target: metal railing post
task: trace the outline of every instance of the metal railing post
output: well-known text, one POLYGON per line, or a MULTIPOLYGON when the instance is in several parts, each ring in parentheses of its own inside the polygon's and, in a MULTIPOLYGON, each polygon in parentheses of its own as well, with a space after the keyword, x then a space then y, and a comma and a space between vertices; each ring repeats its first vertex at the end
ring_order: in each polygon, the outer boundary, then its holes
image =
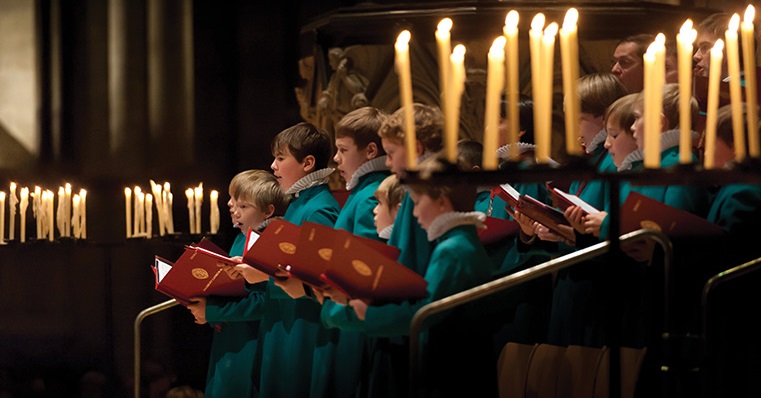
POLYGON ((172 299, 145 309, 139 313, 135 319, 133 329, 134 327, 134 398, 140 398, 140 370, 141 358, 140 354, 141 350, 141 340, 140 327, 142 322, 146 317, 173 307, 179 304, 176 300, 172 299))

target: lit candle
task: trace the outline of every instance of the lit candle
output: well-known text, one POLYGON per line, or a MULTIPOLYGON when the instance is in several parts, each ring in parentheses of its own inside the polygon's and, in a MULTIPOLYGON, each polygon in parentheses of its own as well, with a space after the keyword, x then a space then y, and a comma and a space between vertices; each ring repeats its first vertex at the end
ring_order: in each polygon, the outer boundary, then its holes
POLYGON ((451 142, 455 142, 451 146, 453 149, 447 151, 447 159, 454 164, 457 162, 457 155, 456 144, 459 134, 461 99, 464 88, 466 74, 464 66, 464 57, 466 50, 462 44, 458 44, 454 49, 450 57, 450 81, 448 85, 449 93, 447 106, 449 110, 445 116, 446 121, 452 128, 450 132, 451 136, 447 139, 451 142))
POLYGON ((729 75, 730 97, 731 105, 732 123, 734 135, 735 160, 739 162, 745 158, 746 150, 745 143, 743 113, 742 108, 742 99, 738 37, 738 31, 740 20, 739 14, 733 14, 729 22, 728 28, 725 32, 725 41, 727 56, 727 62, 729 75))
POLYGON ((531 23, 531 29, 529 30, 532 91, 534 110, 533 114, 535 135, 536 153, 537 157, 540 150, 540 145, 546 144, 542 141, 544 129, 542 125, 544 121, 542 114, 542 108, 544 91, 542 88, 542 61, 543 46, 542 41, 545 18, 542 13, 538 13, 533 19, 531 23))
POLYGON ((136 217, 138 220, 138 224, 137 231, 139 231, 139 235, 137 232, 135 235, 146 236, 146 230, 145 207, 145 202, 146 194, 140 191, 136 196, 138 203, 138 207, 135 213, 136 217))
POLYGON ((195 217, 194 192, 192 188, 188 188, 185 192, 187 200, 187 205, 189 216, 190 234, 196 234, 195 226, 196 228, 195 217))
POLYGON ((32 199, 32 206, 33 216, 35 220, 36 234, 37 239, 42 239, 42 226, 43 216, 41 211, 42 201, 42 191, 40 186, 35 186, 33 193, 31 193, 32 199))
POLYGON ((504 60, 506 39, 503 35, 494 40, 492 45, 488 54, 488 66, 485 109, 485 125, 482 154, 483 158, 482 163, 485 170, 496 170, 498 166, 498 161, 497 152, 499 137, 499 118, 501 95, 504 84, 504 60))
POLYGON ((131 213, 132 203, 132 190, 128 187, 124 187, 125 201, 125 214, 126 234, 126 238, 130 238, 132 235, 132 217, 131 213))
POLYGON ((550 158, 551 142, 552 116, 553 69, 555 37, 558 31, 558 25, 553 22, 545 28, 542 40, 542 47, 540 67, 540 96, 541 102, 540 115, 541 121, 536 150, 538 163, 548 163, 550 158))
POLYGON ((20 218, 20 242, 24 244, 26 237, 26 212, 28 205, 29 190, 28 187, 22 187, 20 193, 20 210, 19 214, 20 218))
POLYGON ((152 234, 153 204, 153 195, 149 193, 145 195, 145 213, 146 227, 145 229, 147 238, 152 238, 152 234))
POLYGON ((724 44, 722 40, 718 39, 711 50, 711 55, 709 69, 709 78, 708 97, 706 121, 705 138, 705 148, 704 165, 705 169, 711 169, 715 167, 716 130, 717 126, 717 116, 719 100, 719 88, 721 77, 721 69, 724 44))
POLYGON ((40 189, 39 194, 39 200, 36 218, 37 216, 38 230, 37 234, 39 239, 44 239, 47 234, 47 228, 48 224, 47 219, 47 197, 44 191, 40 189))
POLYGON ((755 8, 748 4, 741 27, 744 68, 745 79, 747 123, 748 129, 748 145, 749 153, 752 158, 757 158, 761 157, 761 147, 758 129, 758 123, 756 73, 755 37, 753 21, 755 16, 755 8))
POLYGON ((51 190, 47 190, 44 194, 48 197, 46 211, 48 222, 48 240, 52 242, 55 236, 54 221, 54 204, 55 194, 51 190))
POLYGON ((679 153, 680 163, 684 164, 688 164, 692 162, 692 130, 691 126, 692 70, 693 43, 696 38, 696 31, 691 20, 687 19, 681 28, 677 36, 678 77, 679 89, 680 123, 680 136, 679 153))
POLYGON ((65 196, 64 207, 64 232, 63 236, 67 237, 71 236, 71 216, 72 196, 71 183, 66 183, 64 187, 65 196))
POLYGON ((59 231, 59 236, 64 236, 64 229, 65 225, 63 220, 64 214, 63 209, 65 197, 65 191, 63 186, 59 186, 58 193, 58 203, 56 211, 56 225, 59 231))
POLYGON ((80 197, 80 239, 87 239, 87 234, 86 201, 87 191, 84 189, 80 189, 79 195, 80 197))
POLYGON ((5 210, 6 194, 4 191, 0 191, 0 245, 5 244, 5 210))
POLYGON ((133 224, 132 237, 138 237, 141 233, 140 222, 143 212, 142 208, 140 208, 141 203, 139 199, 142 194, 142 189, 138 186, 133 187, 133 193, 134 197, 133 204, 134 209, 133 214, 133 224))
POLYGON ((578 11, 574 8, 570 8, 567 12, 564 19, 563 25, 560 31, 560 44, 561 50, 563 83, 565 98, 565 118, 566 140, 566 152, 571 155, 580 155, 582 152, 578 139, 579 135, 580 103, 578 88, 579 69, 577 27, 578 11))
POLYGON ((410 68, 409 45, 411 35, 408 30, 404 30, 398 36, 395 45, 395 61, 396 71, 399 80, 400 102, 403 109, 405 133, 405 144, 407 159, 407 170, 417 170, 417 142, 415 132, 412 85, 410 68))
POLYGON ((15 182, 10 182, 9 212, 9 240, 15 240, 15 226, 16 206, 19 201, 16 194, 16 190, 17 186, 15 182))
MULTIPOLYGON (((439 67, 440 99, 441 107, 444 113, 447 113, 446 101, 448 93, 448 87, 451 47, 451 38, 450 31, 453 25, 451 18, 444 18, 438 23, 435 35, 437 44, 439 67)), ((445 123, 445 137, 451 137, 451 126, 445 123)), ((445 144, 448 152, 450 151, 449 145, 451 145, 448 139, 445 144)), ((456 151, 456 142, 454 145, 454 151, 456 151)))
POLYGON ((665 65, 661 62, 660 55, 665 49, 664 43, 665 37, 660 33, 652 44, 651 43, 643 57, 645 72, 645 86, 644 90, 645 102, 645 112, 644 116, 645 120, 644 145, 644 165, 648 168, 658 168, 660 164, 660 154, 661 148, 660 138, 662 127, 661 123, 662 103, 662 86, 665 73, 665 65))
POLYGON ((76 239, 80 238, 80 231, 81 233, 80 224, 80 204, 81 200, 78 194, 74 194, 72 200, 73 209, 71 221, 73 237, 76 239))
POLYGON ((173 213, 173 206, 172 204, 173 200, 173 196, 170 189, 170 185, 167 181, 164 184, 164 194, 166 195, 166 199, 164 200, 166 219, 166 223, 167 233, 174 234, 173 213))
POLYGON ((210 233, 215 234, 218 232, 220 219, 219 221, 220 215, 218 205, 218 191, 212 190, 210 193, 210 233))
MULTIPOLYGON (((518 44, 518 27, 519 15, 517 11, 511 10, 507 15, 505 21, 505 26, 503 29, 503 33, 506 39, 506 86, 506 115, 508 119, 508 143, 514 145, 518 142, 519 124, 518 99, 519 97, 519 78, 518 61, 519 57, 518 44)), ((517 150, 509 151, 510 160, 517 160, 519 154, 517 150)))
POLYGON ((204 231, 202 231, 202 220, 201 215, 202 215, 203 191, 203 185, 202 182, 199 186, 194 189, 195 199, 195 209, 196 213, 195 217, 196 225, 196 232, 200 234, 204 231))
POLYGON ((157 184, 152 180, 150 180, 152 191, 157 212, 157 216, 159 228, 159 235, 164 237, 165 231, 165 219, 163 202, 162 187, 161 185, 157 184))

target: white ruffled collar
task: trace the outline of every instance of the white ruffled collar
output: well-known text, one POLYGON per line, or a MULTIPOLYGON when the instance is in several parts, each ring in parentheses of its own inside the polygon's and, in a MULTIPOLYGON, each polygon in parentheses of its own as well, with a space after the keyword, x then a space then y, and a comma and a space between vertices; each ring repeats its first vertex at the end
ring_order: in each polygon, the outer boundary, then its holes
POLYGON ((442 214, 432 221, 427 230, 428 241, 433 241, 437 239, 453 228, 462 225, 476 225, 478 229, 484 227, 483 221, 487 218, 485 214, 477 211, 471 212, 450 212, 442 214))
POLYGON ((617 171, 621 172, 622 171, 632 170, 632 164, 635 162, 644 160, 644 153, 641 149, 636 149, 627 155, 622 162, 620 166, 617 167, 617 171))
POLYGON ((386 239, 387 241, 390 237, 393 229, 394 224, 392 224, 382 229, 378 234, 378 236, 382 239, 386 239))
POLYGON ((313 172, 301 178, 288 189, 285 193, 294 195, 298 197, 300 192, 306 189, 319 185, 328 183, 329 177, 334 171, 334 168, 325 168, 313 172))
POLYGON ((661 152, 673 147, 679 145, 680 137, 680 133, 679 129, 672 129, 674 130, 669 130, 661 134, 661 152))
POLYGON ((587 154, 592 154, 597 148, 601 143, 604 143, 607 137, 607 132, 603 129, 598 132, 593 138, 590 143, 587 144, 585 149, 587 154))
POLYGON ((367 161, 360 166, 353 174, 351 179, 346 184, 346 189, 349 190, 353 189, 358 183, 361 177, 372 172, 377 171, 390 170, 385 165, 386 157, 385 155, 367 161))
POLYGON ((517 148, 518 154, 522 154, 527 151, 534 150, 536 146, 533 144, 521 142, 518 142, 514 144, 508 144, 501 147, 497 149, 497 155, 500 159, 505 160, 509 160, 510 156, 511 148, 517 148))

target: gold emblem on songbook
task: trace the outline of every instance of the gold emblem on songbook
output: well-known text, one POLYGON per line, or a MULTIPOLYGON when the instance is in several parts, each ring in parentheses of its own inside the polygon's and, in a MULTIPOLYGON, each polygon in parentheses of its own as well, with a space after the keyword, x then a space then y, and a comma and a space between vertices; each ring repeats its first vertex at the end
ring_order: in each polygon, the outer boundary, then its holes
POLYGON ((293 244, 289 242, 280 242, 279 245, 278 245, 281 251, 287 254, 294 254, 296 250, 296 245, 293 244))
POLYGON ((640 222, 640 226, 644 229, 655 230, 653 231, 661 232, 661 228, 659 224, 654 221, 650 220, 644 220, 640 222))
POLYGON ((330 261, 333 251, 331 248, 323 248, 318 250, 318 253, 321 258, 327 261, 330 261))
POLYGON ((365 263, 360 260, 353 260, 351 263, 356 272, 364 276, 370 276, 372 275, 372 271, 370 267, 365 263))
POLYGON ((192 269, 191 274, 197 279, 201 280, 209 278, 209 274, 208 273, 205 269, 201 268, 196 268, 192 269))

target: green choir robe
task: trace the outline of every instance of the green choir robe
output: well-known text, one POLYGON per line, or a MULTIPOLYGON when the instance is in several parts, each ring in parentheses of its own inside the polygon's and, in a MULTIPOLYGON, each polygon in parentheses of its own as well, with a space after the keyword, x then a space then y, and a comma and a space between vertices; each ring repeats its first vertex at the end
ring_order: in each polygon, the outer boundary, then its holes
POLYGON ((425 275, 427 265, 428 265, 432 249, 432 244, 427 239, 427 234, 418 223, 413 214, 414 204, 410 197, 409 192, 406 192, 399 210, 395 219, 394 226, 388 244, 396 247, 400 249, 399 262, 421 275, 425 275))
MULTIPOLYGON (((321 307, 314 299, 307 297, 293 299, 275 284, 271 277, 267 284, 260 329, 258 358, 255 373, 259 375, 259 397, 307 397, 314 393, 322 382, 318 377, 313 378, 313 369, 326 369, 331 364, 319 362, 325 360, 314 353, 329 342, 330 335, 320 322, 320 313, 321 307)), ((299 225, 306 221, 333 226, 339 212, 339 205, 325 183, 301 190, 296 198, 292 200, 284 217, 286 221, 299 225)))

